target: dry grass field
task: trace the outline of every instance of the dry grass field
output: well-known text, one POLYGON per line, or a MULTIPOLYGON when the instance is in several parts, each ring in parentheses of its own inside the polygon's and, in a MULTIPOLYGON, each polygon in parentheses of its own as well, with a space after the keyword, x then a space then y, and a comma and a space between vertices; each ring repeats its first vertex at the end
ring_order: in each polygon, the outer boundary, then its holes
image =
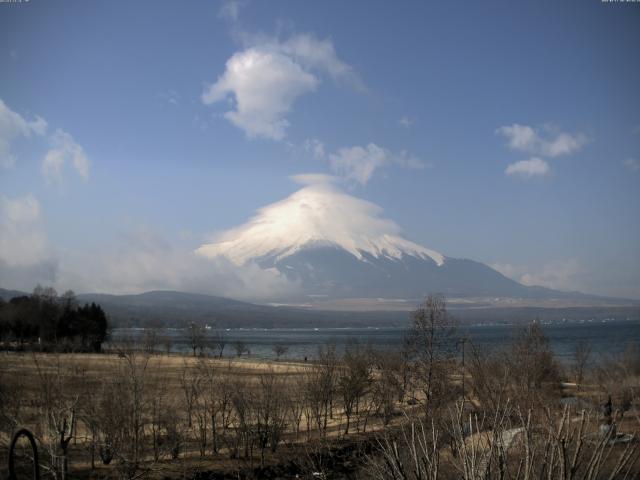
MULTIPOLYGON (((151 355, 133 351, 123 354, 89 354, 1 353, 0 381, 4 392, 3 408, 6 413, 5 423, 30 429, 44 447, 40 451, 41 462, 54 464, 59 448, 59 430, 51 429, 49 417, 73 417, 73 428, 65 433, 73 438, 66 453, 69 468, 73 475, 96 477, 120 475, 114 468, 117 458, 104 466, 99 446, 116 440, 92 433, 92 423, 110 420, 97 418, 119 415, 121 408, 139 402, 142 445, 137 462, 148 463, 147 475, 165 477, 192 475, 199 471, 216 470, 233 470, 242 467, 275 464, 290 456, 299 457, 303 445, 310 441, 329 441, 344 436, 346 421, 344 410, 335 405, 326 405, 332 411, 322 412, 322 406, 303 401, 304 389, 317 375, 317 366, 310 363, 229 358, 219 359, 177 355, 151 355), (269 439, 263 443, 264 458, 254 452, 233 453, 243 447, 237 411, 241 400, 246 400, 254 423, 260 423, 259 416, 279 430, 278 449, 271 447, 269 439), (219 424, 215 448, 212 443, 212 415, 219 424), (265 400, 263 394, 272 390, 278 401, 265 400), (173 446, 161 441, 174 434, 173 446), (173 418, 165 418, 167 414, 175 414, 173 418)), ((351 416, 351 435, 379 430, 384 422, 380 416, 373 416, 372 398, 362 398, 359 412, 351 416)), ((0 434, 0 455, 5 459, 12 428, 3 428, 0 434)), ((260 450, 259 446, 251 444, 248 449, 260 450)), ((127 416, 125 422, 133 421, 127 416)))
MULTIPOLYGON (((165 478, 202 479, 225 478, 359 478, 420 480, 529 478, 600 479, 636 478, 640 473, 640 451, 637 434, 640 429, 640 355, 634 349, 596 364, 589 364, 584 351, 578 351, 571 366, 558 364, 539 326, 525 327, 503 351, 489 352, 470 346, 465 359, 452 357, 444 346, 452 337, 450 326, 429 324, 430 314, 414 324, 412 342, 406 350, 377 352, 353 342, 340 356, 333 345, 321 345, 315 362, 296 362, 181 355, 161 355, 133 346, 99 354, 14 352, 0 352, 0 458, 6 458, 12 434, 20 427, 29 429, 37 440, 42 478, 165 478)), ((33 463, 23 438, 16 452, 20 468, 28 470, 33 463)), ((3 461, 0 476, 8 474, 3 461)))

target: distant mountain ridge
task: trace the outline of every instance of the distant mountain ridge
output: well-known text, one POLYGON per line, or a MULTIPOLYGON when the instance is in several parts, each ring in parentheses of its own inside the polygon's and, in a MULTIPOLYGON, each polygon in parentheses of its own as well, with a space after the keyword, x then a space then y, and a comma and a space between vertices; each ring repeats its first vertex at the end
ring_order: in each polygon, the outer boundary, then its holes
MULTIPOLYGON (((633 305, 637 302, 602 297, 576 292, 563 292, 544 287, 523 285, 478 261, 448 257, 435 250, 405 239, 399 226, 381 216, 382 208, 347 194, 330 183, 316 183, 306 186, 285 199, 260 209, 255 216, 244 224, 229 230, 195 250, 206 268, 215 269, 218 263, 208 261, 225 258, 225 265, 263 269, 269 274, 251 281, 266 282, 276 279, 277 288, 269 289, 270 297, 261 299, 262 305, 232 300, 227 298, 174 292, 147 292, 139 295, 117 296, 102 294, 81 295, 79 299, 108 305, 122 317, 145 316, 150 309, 163 318, 172 315, 179 318, 195 311, 216 311, 220 315, 254 312, 275 321, 291 312, 282 308, 289 306, 300 317, 300 309, 367 311, 408 311, 429 293, 441 293, 449 299, 450 305, 465 308, 513 307, 518 308, 561 308, 633 305)), ((253 285, 247 283, 243 296, 250 295, 253 285)))
POLYGON ((3 301, 8 301, 12 298, 24 295, 28 295, 28 293, 16 290, 6 289, 0 288, 0 299, 5 300, 3 301))
POLYGON ((80 294, 76 297, 82 302, 94 302, 104 304, 110 304, 114 302, 127 304, 140 307, 162 307, 181 308, 185 305, 223 308, 227 309, 240 308, 245 309, 257 306, 249 303, 218 296, 165 290, 156 290, 135 294, 127 294, 121 295, 94 293, 84 294, 80 294))
POLYGON ((375 205, 347 194, 328 184, 313 184, 305 187, 284 200, 263 208, 245 224, 230 230, 196 250, 204 263, 209 258, 223 257, 237 265, 252 263, 265 270, 277 271, 295 287, 271 297, 268 304, 249 303, 218 296, 172 291, 152 291, 133 295, 79 294, 80 302, 96 302, 103 306, 115 325, 180 326, 193 322, 224 327, 264 328, 282 326, 339 326, 406 325, 410 313, 427 294, 444 293, 451 311, 464 321, 522 321, 537 318, 584 318, 589 315, 626 317, 637 313, 640 303, 520 284, 486 265, 472 260, 451 258, 402 237, 400 228, 392 221, 381 217, 381 209, 375 205))
MULTIPOLYGON (((223 328, 288 328, 406 326, 410 318, 410 311, 417 306, 417 302, 404 302, 401 309, 368 311, 323 310, 284 306, 258 305, 221 297, 172 291, 152 291, 134 295, 81 294, 76 297, 83 303, 96 302, 104 308, 113 327, 133 326, 138 327, 183 327, 191 322, 223 328)), ((640 320, 640 302, 630 305, 619 305, 555 308, 531 307, 505 307, 497 308, 479 303, 464 305, 453 302, 449 309, 459 321, 471 323, 515 323, 532 321, 536 318, 545 321, 592 319, 598 320, 609 318, 640 320)), ((0 288, 0 297, 6 301, 15 296, 28 295, 28 293, 0 288)))
POLYGON ((259 258, 255 261, 264 268, 275 268, 293 282, 298 282, 302 287, 303 295, 324 296, 331 298, 388 298, 419 299, 430 293, 437 292, 449 297, 505 297, 535 299, 562 298, 595 298, 595 296, 574 292, 563 292, 537 286, 525 286, 505 276, 484 264, 472 260, 443 257, 441 265, 429 258, 402 253, 399 257, 377 256, 362 251, 360 259, 338 246, 324 246, 312 245, 284 257, 273 255, 259 258))
POLYGON ((382 217, 382 209, 374 204, 347 194, 328 182, 306 186, 285 199, 260 209, 255 216, 244 224, 225 232, 211 242, 196 248, 197 254, 210 259, 223 257, 239 266, 254 263, 265 269, 275 269, 296 287, 271 299, 279 303, 307 303, 318 299, 375 298, 419 299, 430 293, 441 293, 449 297, 505 297, 527 299, 575 299, 580 301, 597 297, 576 292, 562 292, 543 287, 522 285, 484 264, 473 260, 452 258, 419 244, 403 238, 401 230, 393 221, 382 217))

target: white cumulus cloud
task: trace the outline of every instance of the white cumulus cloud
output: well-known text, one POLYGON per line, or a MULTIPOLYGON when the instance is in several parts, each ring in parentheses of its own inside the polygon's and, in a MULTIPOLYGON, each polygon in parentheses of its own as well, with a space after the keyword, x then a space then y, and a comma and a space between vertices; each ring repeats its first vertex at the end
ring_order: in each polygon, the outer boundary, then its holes
POLYGON ((330 40, 319 40, 310 35, 303 34, 294 36, 283 42, 272 40, 263 41, 234 54, 226 63, 225 71, 216 82, 207 86, 201 97, 204 104, 209 105, 225 100, 231 99, 234 107, 224 114, 225 118, 242 130, 251 138, 260 137, 277 140, 283 139, 290 124, 286 116, 291 112, 298 97, 316 90, 321 81, 321 75, 327 75, 336 81, 347 81, 357 85, 359 81, 352 68, 337 57, 333 44, 330 40))
POLYGON ((82 146, 77 143, 70 134, 58 128, 51 138, 52 147, 46 154, 42 164, 42 174, 50 181, 60 181, 62 177, 62 169, 68 161, 80 176, 87 181, 89 177, 90 163, 82 146))
POLYGON ((532 267, 521 265, 517 265, 506 263, 499 263, 491 264, 490 266, 504 275, 525 285, 532 286, 541 286, 553 289, 568 291, 581 290, 583 287, 585 269, 581 263, 575 258, 568 258, 570 259, 554 261, 532 267))
POLYGON ((12 150, 12 144, 18 137, 29 137, 33 134, 38 135, 45 135, 48 123, 42 118, 37 115, 34 120, 29 121, 17 113, 13 111, 0 98, 0 167, 9 168, 14 166, 16 162, 16 157, 12 150))
POLYGON ((503 136, 507 139, 509 147, 513 149, 541 156, 556 157, 573 153, 580 150, 589 142, 589 138, 586 134, 579 132, 572 134, 561 131, 555 127, 547 125, 539 129, 534 128, 530 126, 514 123, 514 124, 500 127, 496 130, 496 134, 503 136))
POLYGON ((528 160, 524 160, 516 162, 507 166, 505 173, 511 176, 518 176, 522 178, 529 179, 535 177, 547 176, 550 172, 550 166, 546 161, 535 157, 528 160))

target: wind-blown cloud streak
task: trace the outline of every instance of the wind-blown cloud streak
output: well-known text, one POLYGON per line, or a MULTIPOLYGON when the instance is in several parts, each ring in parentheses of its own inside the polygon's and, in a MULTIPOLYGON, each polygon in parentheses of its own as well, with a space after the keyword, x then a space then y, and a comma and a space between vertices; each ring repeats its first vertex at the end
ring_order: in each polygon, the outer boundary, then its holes
MULTIPOLYGON (((70 134, 61 129, 57 129, 49 138, 50 148, 46 153, 42 162, 41 171, 44 177, 50 182, 60 182, 65 164, 69 163, 83 180, 89 180, 90 162, 82 146, 76 142, 70 134)), ((44 137, 47 132, 48 125, 45 119, 37 115, 33 120, 27 120, 18 113, 13 111, 0 98, 0 168, 11 168, 15 166, 17 158, 12 148, 14 142, 19 138, 44 137)))
POLYGON ((16 163, 16 156, 12 149, 12 145, 14 141, 21 137, 30 137, 34 135, 40 136, 45 135, 47 128, 47 122, 41 117, 37 116, 32 120, 27 120, 22 116, 12 110, 0 98, 0 168, 12 168, 16 163))
POLYGON ((9 197, 0 194, 0 285, 13 288, 30 289, 38 283, 54 283, 58 263, 55 253, 45 233, 40 204, 33 194, 28 194, 22 197, 9 197))
POLYGON ((561 131, 555 127, 551 126, 546 126, 541 129, 536 129, 530 126, 515 123, 508 126, 502 126, 496 130, 496 134, 503 136, 508 140, 508 145, 511 149, 546 157, 555 157, 572 154, 580 150, 589 142, 589 138, 586 134, 579 132, 572 134, 561 131))
POLYGON ((272 298, 283 292, 294 292, 297 286, 274 269, 262 269, 253 262, 238 266, 224 258, 207 259, 194 253, 191 248, 175 245, 148 228, 141 228, 123 235, 117 247, 103 252, 76 254, 65 259, 58 272, 56 284, 86 292, 108 292, 117 294, 136 293, 152 290, 174 290, 216 295, 240 299, 257 300, 272 298))
POLYGON ((427 164, 404 151, 396 153, 390 151, 373 143, 369 143, 366 147, 356 146, 346 148, 342 148, 329 156, 329 162, 331 170, 335 173, 362 185, 366 185, 372 177, 375 171, 382 167, 393 165, 401 166, 405 168, 420 169, 426 168, 427 164))
POLYGON ((532 267, 521 265, 517 265, 506 263, 495 263, 490 266, 504 275, 525 285, 534 286, 541 286, 554 289, 566 291, 578 290, 577 286, 581 284, 582 277, 585 273, 585 269, 581 263, 575 258, 570 259, 550 262, 532 267))
POLYGON ((151 290, 174 290, 217 295, 240 299, 257 300, 273 298, 284 292, 296 292, 297 285, 273 269, 263 269, 251 261, 243 265, 237 265, 225 258, 207 259, 194 253, 192 248, 175 245, 148 228, 141 228, 124 234, 107 250, 84 251, 80 250, 68 251, 54 249, 44 230, 40 204, 34 196, 30 194, 20 198, 8 198, 0 195, 0 286, 29 292, 38 284, 53 286, 61 291, 72 289, 79 293, 97 292, 119 294, 133 294, 151 290))
POLYGON ((90 163, 88 158, 82 146, 77 143, 70 134, 58 128, 51 138, 52 147, 45 155, 42 165, 42 173, 48 181, 60 182, 62 178, 62 172, 65 164, 70 163, 81 178, 86 181, 89 177, 90 163))
POLYGON ((533 158, 516 162, 507 166, 505 173, 511 176, 519 176, 523 178, 542 177, 548 175, 550 172, 550 166, 546 161, 536 157, 533 158))
POLYGON ((327 153, 325 144, 317 139, 306 139, 302 145, 302 151, 308 156, 327 163, 332 173, 337 177, 356 184, 365 185, 374 177, 375 172, 383 168, 398 167, 419 170, 427 168, 431 165, 404 150, 394 152, 387 148, 371 143, 363 146, 357 145, 341 148, 331 153, 327 153))
POLYGON ((526 125, 516 123, 497 128, 495 133, 506 138, 508 146, 513 150, 535 155, 527 160, 518 161, 507 166, 504 173, 509 176, 514 176, 524 179, 530 179, 549 175, 551 171, 549 163, 541 157, 552 158, 572 154, 582 149, 590 140, 586 134, 579 132, 572 134, 562 131, 552 125, 546 125, 539 129, 526 125))

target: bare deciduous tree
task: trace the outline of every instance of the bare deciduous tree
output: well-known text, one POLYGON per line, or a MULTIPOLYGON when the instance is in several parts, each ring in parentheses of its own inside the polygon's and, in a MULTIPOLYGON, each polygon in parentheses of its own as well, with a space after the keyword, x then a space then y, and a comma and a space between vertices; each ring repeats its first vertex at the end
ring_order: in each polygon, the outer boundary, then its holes
POLYGON ((574 352, 572 369, 573 369, 574 378, 579 389, 584 380, 585 372, 587 367, 591 353, 591 346, 589 342, 581 339, 576 345, 574 352))
POLYGON ((511 378, 510 363, 502 352, 498 353, 493 352, 483 349, 472 343, 471 344, 467 358, 466 367, 469 371, 469 383, 472 395, 477 398, 483 408, 487 413, 491 414, 495 413, 508 397, 511 378))
POLYGON ((264 456, 266 447, 270 447, 272 452, 275 452, 280 441, 285 428, 286 414, 286 405, 283 394, 285 390, 284 382, 282 378, 274 374, 272 370, 260 376, 258 388, 253 397, 255 416, 255 423, 254 430, 260 450, 261 458, 261 466, 264 466, 264 456))
POLYGON ((113 377, 102 403, 103 415, 104 447, 101 452, 102 460, 116 458, 118 470, 126 478, 134 478, 138 472, 144 457, 146 441, 147 411, 150 401, 153 397, 148 370, 150 356, 133 349, 119 351, 119 357, 112 373, 113 377), (118 398, 117 402, 113 402, 113 398, 118 398))
POLYGON ((199 349, 201 353, 205 346, 206 333, 204 328, 202 325, 198 325, 191 321, 187 329, 187 338, 194 357, 195 357, 199 349))
POLYGON ((442 434, 435 422, 408 418, 397 433, 386 431, 379 442, 379 455, 370 458, 370 476, 377 480, 395 479, 404 480, 455 478, 466 480, 495 480, 502 479, 527 480, 535 478, 562 479, 567 480, 609 478, 629 478, 638 457, 638 445, 631 442, 618 449, 611 441, 614 429, 609 429, 603 434, 599 433, 597 419, 583 411, 578 417, 567 407, 558 415, 536 424, 530 412, 526 414, 506 401, 490 417, 479 413, 465 415, 462 402, 449 412, 446 428, 456 446, 456 455, 442 455, 445 445, 442 434))
POLYGON ((374 352, 373 363, 377 366, 377 370, 378 375, 373 384, 372 391, 373 399, 377 413, 382 414, 384 425, 388 424, 392 418, 396 409, 396 402, 403 402, 408 385, 409 379, 409 367, 407 358, 404 352, 390 351, 374 352))
POLYGON ((287 388, 289 393, 287 399, 287 404, 289 423, 294 427, 295 435, 295 440, 299 440, 300 427, 304 413, 306 400, 304 386, 297 383, 288 386, 287 388))
POLYGON ((438 295, 429 295, 413 314, 411 329, 409 335, 409 344, 415 360, 422 387, 424 411, 427 415, 432 414, 431 410, 440 406, 450 391, 447 378, 447 363, 451 361, 455 347, 455 325, 452 317, 447 313, 445 297, 438 295))
POLYGON ((200 389, 200 383, 202 379, 197 369, 185 361, 181 371, 180 384, 182 391, 185 410, 187 417, 187 423, 188 429, 192 427, 193 414, 194 408, 200 389))
POLYGON ((237 357, 241 357, 244 353, 248 351, 246 345, 243 341, 239 340, 235 342, 234 342, 233 346, 237 357))
POLYGON ((273 351, 276 356, 276 360, 280 360, 280 357, 284 355, 288 352, 289 348, 288 346, 281 344, 274 344, 272 348, 273 351))
POLYGON ((170 334, 166 333, 162 336, 161 342, 163 346, 166 355, 170 355, 172 350, 173 342, 173 340, 170 334))
POLYGON ((328 421, 332 415, 334 398, 336 391, 336 384, 338 364, 338 358, 336 352, 336 347, 334 343, 330 343, 326 345, 319 347, 318 354, 318 363, 305 372, 306 403, 309 409, 308 421, 312 419, 318 431, 324 436, 326 435, 328 421))
POLYGON ((343 403, 344 413, 346 417, 346 422, 344 434, 348 434, 353 412, 358 416, 360 403, 363 397, 367 394, 373 380, 372 378, 370 357, 369 352, 363 350, 356 342, 348 344, 344 354, 342 365, 338 372, 337 385, 338 390, 342 397, 343 403))
POLYGON ((559 367, 550 348, 548 340, 538 322, 534 322, 526 326, 518 329, 510 350, 510 355, 508 361, 513 396, 515 401, 525 410, 546 404, 550 398, 560 397, 558 392, 560 376, 559 367))
POLYGON ((151 354, 155 353, 158 344, 159 338, 158 340, 158 335, 155 329, 145 329, 142 342, 143 344, 143 349, 146 353, 151 354))
POLYGON ((211 339, 211 344, 217 358, 222 359, 224 350, 227 344, 227 340, 224 331, 220 330, 221 329, 216 329, 211 339))
MULTIPOLYGON (((33 360, 38 373, 40 393, 40 414, 42 433, 50 459, 50 464, 46 467, 54 478, 66 479, 68 475, 68 454, 69 444, 74 436, 79 406, 79 394, 72 389, 70 372, 65 370, 58 355, 54 356, 52 364, 43 364, 34 353, 33 360)), ((75 381, 81 380, 76 376, 75 381)))

